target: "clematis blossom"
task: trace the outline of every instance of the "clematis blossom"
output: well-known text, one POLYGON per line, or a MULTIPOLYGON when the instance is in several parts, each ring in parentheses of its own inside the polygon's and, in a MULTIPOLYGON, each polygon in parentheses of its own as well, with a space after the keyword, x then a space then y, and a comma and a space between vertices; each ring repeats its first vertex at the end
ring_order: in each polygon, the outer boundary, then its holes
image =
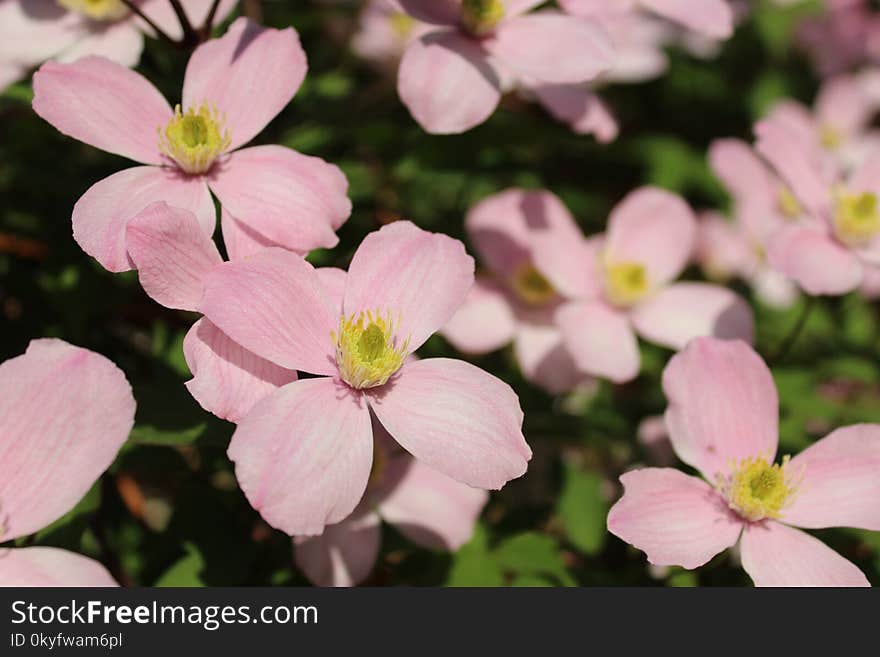
POLYGON ((734 13, 730 4, 725 0, 559 0, 560 6, 566 11, 575 15, 588 16, 597 12, 629 12, 644 10, 657 15, 707 37, 715 39, 726 39, 732 35, 734 22, 734 13))
POLYGON ((586 378, 578 369, 571 355, 563 344, 561 334, 554 321, 554 313, 563 300, 536 265, 532 253, 532 244, 538 235, 551 233, 561 241, 580 239, 579 228, 561 200, 550 192, 510 189, 484 199, 469 212, 465 221, 465 229, 486 271, 478 276, 465 302, 440 332, 458 351, 469 354, 489 353, 513 342, 515 355, 521 371, 526 378, 552 394, 567 393, 586 378))
POLYGON ((431 30, 432 26, 415 19, 404 11, 397 0, 369 0, 360 12, 357 31, 352 38, 351 47, 356 54, 380 66, 397 65, 410 41, 418 38, 426 32, 431 30))
POLYGON ((669 467, 632 470, 621 477, 625 495, 609 510, 608 531, 645 552, 650 563, 694 569, 706 563, 718 553, 739 543, 743 567, 757 586, 869 586, 867 578, 854 564, 803 530, 844 526, 880 531, 880 425, 864 424, 838 429, 795 456, 774 464, 778 441, 777 394, 771 373, 756 352, 742 342, 699 338, 670 360, 663 375, 663 387, 669 403, 665 417, 673 448, 680 459, 698 470, 702 479, 669 467))
POLYGON ((476 521, 489 498, 486 491, 464 485, 419 462, 396 446, 375 418, 373 424, 375 443, 373 469, 365 496, 352 515, 341 522, 327 527, 320 536, 294 538, 295 560, 300 569, 313 584, 320 586, 354 586, 364 581, 373 569, 378 557, 381 541, 381 524, 383 520, 394 526, 400 533, 417 545, 431 550, 454 551, 469 540, 473 533, 476 521))
POLYGON ((276 145, 239 148, 256 136, 289 102, 306 76, 306 60, 296 31, 263 28, 245 19, 236 20, 223 37, 202 43, 190 57, 184 82, 182 104, 173 109, 143 76, 101 57, 87 57, 70 64, 48 62, 34 75, 34 110, 63 133, 104 150, 130 158, 145 165, 123 170, 93 185, 76 203, 72 216, 74 239, 109 271, 125 271, 132 267, 125 241, 125 225, 149 204, 160 201, 194 212, 205 235, 212 235, 217 221, 211 192, 220 200, 223 237, 230 258, 242 258, 269 244, 303 253, 318 247, 332 247, 338 241, 334 231, 347 219, 351 209, 345 177, 338 168, 322 160, 276 145))
MULTIPOLYGON (((48 526, 71 510, 113 461, 134 425, 135 403, 131 389, 123 373, 106 357, 55 339, 32 340, 25 354, 0 363, 0 518, 0 543, 32 534, 48 526), (47 494, 47 483, 51 481, 51 494, 47 494)), ((19 548, 0 548, 0 586, 117 586, 116 582, 104 566, 91 558, 53 547, 34 546, 19 548)))
POLYGON ((714 173, 724 184, 733 200, 730 219, 713 212, 706 212, 700 218, 695 255, 704 272, 710 279, 724 283, 735 276, 748 282, 760 300, 771 307, 783 308, 791 306, 797 298, 798 290, 794 282, 768 264, 766 254, 771 240, 776 232, 798 220, 803 211, 790 189, 770 169, 747 143, 735 139, 720 139, 712 143, 709 152, 709 162, 714 173))
POLYGON ((790 189, 804 213, 801 219, 775 233, 768 247, 768 261, 773 267, 798 283, 810 295, 840 295, 856 289, 865 282, 866 270, 880 265, 880 210, 877 197, 880 190, 880 151, 875 151, 850 172, 828 166, 825 154, 813 144, 802 139, 799 132, 777 118, 762 121, 755 128, 757 139, 756 148, 790 189))
POLYGON ((198 309, 217 328, 247 350, 280 367, 318 375, 286 384, 254 405, 238 425, 228 450, 242 491, 269 524, 292 535, 315 535, 350 516, 364 495, 373 459, 372 413, 395 440, 419 461, 468 486, 494 490, 524 473, 532 453, 521 434, 522 414, 516 394, 503 382, 464 361, 441 358, 409 361, 407 357, 448 321, 463 301, 473 282, 473 263, 460 242, 439 234, 426 233, 408 222, 395 222, 366 237, 355 254, 346 278, 341 309, 313 267, 295 253, 275 248, 266 249, 244 260, 225 263, 208 272, 198 309))
POLYGON ((694 337, 707 335, 751 340, 753 332, 753 313, 743 299, 727 288, 702 282, 674 282, 691 258, 696 231, 696 218, 682 198, 661 189, 646 187, 632 192, 612 210, 605 235, 560 239, 552 234, 535 237, 532 253, 538 268, 564 300, 554 315, 565 345, 581 371, 619 383, 634 379, 640 371, 640 355, 636 334, 659 345, 678 350, 694 337))
MULTIPOLYGON (((131 12, 120 0, 0 0, 0 90, 12 83, 25 77, 32 68, 49 59, 69 62, 88 55, 101 55, 124 66, 133 67, 138 63, 143 49, 145 35, 154 37, 154 30, 144 21, 131 12)), ((140 10, 157 26, 173 39, 183 38, 180 22, 168 0, 142 0, 137 3, 140 10)), ((214 0, 182 0, 181 5, 193 25, 201 27, 207 18, 214 0)), ((221 0, 215 15, 215 22, 221 22, 237 4, 237 0, 221 0)))
POLYGON ((595 21, 550 11, 529 12, 543 2, 539 0, 398 0, 400 6, 410 17, 436 27, 408 44, 398 70, 398 94, 414 118, 426 131, 436 134, 460 133, 481 124, 494 112, 504 91, 513 86, 517 80, 526 80, 530 87, 539 84, 572 84, 590 81, 612 66, 614 54, 607 36, 595 21))

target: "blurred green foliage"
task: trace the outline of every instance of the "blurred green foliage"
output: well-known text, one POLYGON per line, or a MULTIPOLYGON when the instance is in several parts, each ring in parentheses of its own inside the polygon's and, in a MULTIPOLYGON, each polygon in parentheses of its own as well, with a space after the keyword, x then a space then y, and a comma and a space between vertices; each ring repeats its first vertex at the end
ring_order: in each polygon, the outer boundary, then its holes
MULTIPOLYGON (((804 8, 781 10, 763 2, 715 60, 700 61, 673 50, 669 74, 655 82, 604 90, 622 122, 622 138, 606 147, 572 134, 533 105, 510 96, 489 122, 462 136, 425 135, 398 101, 393 80, 356 59, 344 45, 355 19, 351 9, 306 3, 264 2, 266 24, 297 27, 309 57, 310 73, 296 98, 258 139, 258 143, 281 143, 339 164, 348 176, 355 212, 341 231, 339 248, 310 255, 313 263, 345 267, 361 238, 390 217, 406 216, 424 227, 464 239, 463 218, 471 204, 508 186, 545 187, 561 195, 587 232, 602 230, 609 209, 631 188, 650 182, 680 192, 697 208, 727 206, 727 197, 704 163, 707 144, 719 136, 750 137, 750 124, 773 101, 788 94, 809 103, 818 83, 790 44, 791 23, 804 8)), ((3 359, 22 353, 31 338, 53 335, 105 354, 122 367, 135 387, 138 406, 136 429, 114 465, 72 512, 34 537, 20 542, 64 546, 102 559, 124 585, 286 585, 307 583, 292 564, 290 539, 263 523, 238 489, 225 452, 233 427, 204 413, 181 385, 188 377, 180 345, 193 316, 163 309, 143 295, 133 274, 109 274, 78 249, 71 236, 70 211, 76 200, 92 183, 129 164, 62 136, 30 111, 30 83, 20 83, 0 96, 3 138, 0 148, 0 233, 32 248, 0 251, 0 313, 3 359)), ((509 382, 521 394, 527 437, 535 452, 528 475, 493 495, 471 541, 452 555, 419 549, 386 526, 381 559, 368 583, 386 585, 522 586, 619 585, 742 585, 750 582, 728 551, 697 572, 650 568, 642 554, 605 532, 605 513, 619 492, 617 476, 634 464, 651 462, 635 439, 638 422, 666 407, 658 380, 670 352, 644 344, 642 375, 632 383, 553 399, 524 382, 508 349, 474 361, 509 382)), ((836 426, 865 421, 880 422, 880 310, 852 294, 845 298, 819 300, 790 350, 772 364, 781 402, 781 453, 797 452, 836 426)), ((880 539, 876 533, 832 529, 820 536, 880 584, 880 539)), ((140 68, 174 103, 179 97, 186 54, 155 42, 149 44, 140 68)), ((781 312, 757 306, 759 353, 773 359, 800 318, 803 307, 781 312)), ((434 337, 420 350, 425 356, 456 355, 440 337, 434 337)))

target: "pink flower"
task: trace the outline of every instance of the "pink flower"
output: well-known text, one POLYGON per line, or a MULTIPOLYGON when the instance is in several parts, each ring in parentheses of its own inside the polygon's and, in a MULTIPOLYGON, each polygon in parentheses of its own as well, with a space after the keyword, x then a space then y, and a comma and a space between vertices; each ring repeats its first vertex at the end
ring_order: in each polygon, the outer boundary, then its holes
POLYGON ((111 272, 131 269, 125 239, 126 222, 151 203, 162 201, 194 212, 205 234, 212 235, 216 222, 212 191, 222 204, 221 221, 225 244, 232 259, 241 258, 266 245, 277 245, 299 252, 336 245, 335 231, 348 217, 351 207, 344 175, 334 165, 280 146, 268 145, 236 150, 259 133, 290 101, 306 74, 306 59, 295 30, 265 29, 244 19, 237 19, 222 38, 203 42, 190 58, 183 87, 183 104, 173 111, 156 89, 140 75, 100 57, 88 57, 71 64, 45 63, 34 77, 34 110, 62 132, 94 146, 149 165, 126 169, 93 185, 76 204, 73 211, 74 239, 111 272))
MULTIPOLYGON (((0 0, 0 90, 15 81, 24 78, 30 69, 48 59, 52 58, 67 62, 89 55, 103 56, 124 66, 133 67, 138 63, 143 48, 144 34, 153 36, 153 30, 128 10, 120 0, 0 0)), ((182 37, 179 21, 168 0, 143 0, 138 6, 156 25, 172 38, 182 37)), ((183 0, 182 5, 193 23, 199 27, 204 23, 213 0, 183 0)), ((214 21, 221 22, 234 8, 237 0, 221 0, 214 21)))
POLYGON ((556 312, 556 319, 565 345, 582 371, 617 382, 625 382, 636 377, 640 369, 640 356, 636 333, 650 341, 672 349, 681 349, 692 338, 705 335, 752 340, 753 324, 751 309, 739 296, 726 288, 706 283, 686 282, 673 283, 691 258, 696 230, 696 219, 687 204, 677 196, 661 189, 646 187, 631 192, 611 213, 606 234, 586 239, 579 235, 564 240, 549 234, 535 237, 532 252, 537 266, 558 293, 567 300, 556 312))
POLYGON ((793 194, 746 143, 735 139, 720 139, 712 143, 709 152, 709 161, 714 173, 725 185, 733 201, 731 221, 715 213, 707 212, 701 218, 697 235, 696 256, 705 273, 710 279, 722 282, 738 277, 750 283, 758 298, 772 307, 788 307, 796 300, 797 290, 795 284, 767 263, 766 252, 775 233, 798 219, 803 211, 793 194))
POLYGON ((806 51, 819 75, 825 77, 846 71, 878 58, 877 46, 880 41, 880 21, 867 0, 826 0, 826 11, 818 16, 806 18, 798 27, 797 40, 802 49, 806 51))
POLYGON ((396 0, 369 0, 360 14, 358 30, 352 39, 351 46, 353 51, 360 56, 382 66, 392 63, 396 66, 409 43, 431 29, 431 26, 415 19, 405 13, 396 0))
POLYGON ((561 201, 551 192, 510 189, 483 200, 468 213, 465 226, 470 240, 488 271, 478 277, 465 302, 442 330, 442 335, 459 351, 469 354, 484 354, 498 349, 512 342, 519 367, 526 378, 553 394, 569 391, 585 378, 562 343, 562 337, 554 322, 554 313, 562 299, 535 264, 531 251, 534 240, 539 234, 552 233, 561 241, 581 238, 577 225, 561 201))
POLYGON ((575 15, 588 16, 600 11, 607 12, 611 11, 626 12, 646 10, 705 36, 717 39, 727 39, 733 32, 734 15, 730 4, 724 0, 559 0, 560 6, 566 11, 575 15))
MULTIPOLYGON (((113 461, 134 425, 135 403, 131 389, 122 372, 103 356, 56 339, 32 340, 25 354, 0 363, 0 536, 0 543, 32 534, 48 526, 71 510, 113 461)), ((0 548, 0 586, 115 586, 116 582, 102 565, 92 559, 61 549, 48 547, 0 548)))
POLYGON ((483 122, 495 111, 504 89, 511 80, 522 78, 539 83, 554 84, 582 83, 593 79, 613 64, 613 49, 600 27, 593 21, 552 12, 527 13, 541 0, 398 0, 404 11, 417 20, 436 26, 434 30, 411 42, 403 55, 398 75, 398 94, 416 120, 426 131, 437 134, 461 133, 483 122))
POLYGON ((341 307, 311 265, 292 252, 269 248, 244 260, 222 264, 208 273, 199 310, 224 334, 249 351, 279 367, 319 375, 289 383, 257 403, 239 423, 229 448, 242 491, 269 524, 292 535, 313 535, 349 516, 362 498, 371 470, 373 446, 371 411, 396 441, 423 463, 460 482, 477 488, 494 489, 525 472, 531 452, 521 432, 522 414, 516 395, 506 384, 464 361, 438 358, 408 362, 406 358, 452 317, 473 283, 473 260, 467 256, 461 243, 446 236, 424 232, 408 222, 396 222, 366 237, 356 252, 346 277, 341 307))
POLYGON ((706 481, 666 467, 634 470, 620 477, 626 491, 608 514, 608 530, 646 553, 650 564, 697 568, 739 540, 743 567, 757 586, 868 586, 868 581, 856 566, 815 538, 794 527, 813 529, 842 526, 880 531, 880 425, 864 424, 838 429, 793 458, 773 466, 777 448, 777 394, 770 371, 756 353, 744 343, 701 338, 672 358, 663 375, 663 385, 669 404, 665 418, 674 449, 681 460, 697 469, 706 481))
POLYGON ((812 111, 792 99, 783 101, 774 106, 767 116, 767 120, 777 121, 796 133, 799 139, 828 154, 829 166, 840 167, 847 171, 858 165, 880 145, 880 132, 869 128, 878 107, 866 86, 866 77, 841 75, 825 81, 819 91, 812 111))
POLYGON ((453 551, 468 541, 473 533, 475 523, 488 499, 486 491, 463 485, 423 464, 396 447, 381 425, 374 418, 373 427, 375 444, 373 470, 365 496, 351 516, 337 524, 326 527, 322 536, 294 538, 296 563, 310 581, 319 586, 353 586, 365 580, 372 570, 378 557, 381 539, 381 523, 383 519, 414 543, 427 549, 453 551))
POLYGON ((865 267, 880 265, 880 209, 877 204, 877 194, 880 190, 880 151, 876 151, 850 173, 829 165, 825 154, 812 143, 805 141, 797 130, 778 118, 762 121, 756 127, 757 140, 756 149, 773 167, 779 176, 792 191, 803 211, 803 217, 798 221, 774 233, 768 249, 768 260, 772 266, 798 283, 803 290, 812 295, 843 294, 860 286, 863 282, 865 267))

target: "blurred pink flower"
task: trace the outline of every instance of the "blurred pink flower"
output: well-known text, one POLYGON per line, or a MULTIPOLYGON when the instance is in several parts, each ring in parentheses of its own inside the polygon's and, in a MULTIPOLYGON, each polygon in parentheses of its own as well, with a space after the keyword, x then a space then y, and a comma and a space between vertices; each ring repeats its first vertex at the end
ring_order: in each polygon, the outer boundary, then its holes
MULTIPOLYGON (((32 534, 48 526, 71 510, 88 491, 96 480, 112 463, 134 425, 135 403, 131 389, 123 373, 105 357, 53 338, 31 341, 25 354, 0 363, 0 537, 0 543, 32 534)), ((0 586, 115 586, 116 582, 102 565, 92 559, 61 549, 49 547, 0 548, 0 586)))
POLYGON ((182 104, 173 111, 157 90, 143 76, 101 57, 88 57, 71 64, 45 63, 34 77, 34 110, 63 133, 102 149, 149 165, 123 170, 93 185, 76 203, 72 216, 74 237, 81 247, 110 271, 125 271, 132 267, 126 248, 125 227, 128 221, 152 202, 162 201, 194 212, 205 234, 212 235, 217 221, 211 191, 222 204, 221 221, 225 244, 231 259, 243 257, 266 245, 277 245, 302 253, 317 247, 333 247, 338 241, 334 232, 351 214, 345 177, 337 167, 282 146, 270 145, 235 150, 255 137, 290 101, 306 75, 306 60, 296 31, 263 28, 245 19, 237 19, 222 38, 206 41, 195 50, 187 67, 182 104))
POLYGON ((270 248, 241 261, 224 263, 208 272, 199 309, 218 329, 241 346, 279 367, 319 375, 289 383, 257 403, 239 423, 228 449, 243 493, 269 524, 292 535, 314 535, 350 516, 363 496, 371 470, 373 447, 371 411, 398 443, 425 464, 458 481, 477 488, 496 489, 524 473, 532 453, 521 434, 522 414, 516 394, 503 382, 464 361, 438 358, 409 362, 406 358, 452 317, 473 283, 473 262, 458 240, 423 231, 408 222, 395 222, 366 237, 355 254, 345 280, 342 305, 307 261, 288 251, 270 248))
POLYGON ((782 228, 797 220, 802 211, 795 197, 747 143, 734 139, 720 139, 712 143, 709 152, 709 161, 714 173, 724 184, 733 201, 731 221, 714 212, 706 212, 700 218, 696 247, 696 258, 708 278, 724 283, 735 276, 749 282, 758 298, 769 306, 782 308, 790 306, 797 299, 797 286, 766 262, 766 253, 773 235, 782 228))
POLYGON ((587 239, 580 235, 564 239, 549 234, 536 236, 533 241, 532 253, 537 267, 566 302, 559 307, 555 316, 565 345, 582 371, 617 382, 626 382, 636 377, 640 369, 640 356, 636 333, 650 341, 675 350, 680 349, 692 338, 705 335, 752 340, 753 315, 746 302, 729 289, 708 283, 688 282, 673 283, 687 265, 693 251, 697 220, 688 206, 680 197, 661 189, 646 187, 631 192, 611 213, 606 233, 587 239))
POLYGON ((866 77, 842 75, 825 80, 820 89, 812 111, 794 100, 786 100, 774 105, 765 118, 785 124, 801 140, 828 155, 829 167, 841 167, 846 172, 858 165, 880 145, 880 132, 870 127, 879 105, 866 86, 866 77))
MULTIPOLYGON (((0 91, 9 84, 25 77, 30 69, 48 59, 53 58, 67 62, 89 55, 103 56, 124 66, 133 67, 138 63, 143 48, 144 34, 154 37, 153 30, 144 21, 130 12, 120 0, 0 0, 0 91)), ((156 25, 172 38, 182 38, 179 21, 168 0, 142 0, 138 6, 156 25)), ((182 6, 195 26, 201 27, 214 0, 182 0, 182 6)), ((221 0, 214 21, 221 22, 235 7, 237 0, 221 0)))
POLYGON ((354 586, 366 579, 376 563, 381 543, 381 521, 385 520, 412 542, 427 549, 453 551, 471 539, 476 521, 489 498, 486 491, 464 485, 419 462, 398 448, 377 421, 372 419, 375 444, 373 468, 365 496, 352 515, 341 522, 327 527, 320 536, 294 538, 296 563, 310 581, 317 586, 354 586))
POLYGON ((759 356, 743 342, 700 338, 671 359, 663 375, 663 387, 669 403, 665 418, 672 444, 680 459, 700 472, 705 480, 668 468, 637 469, 620 477, 626 492, 608 513, 608 530, 646 553, 649 563, 695 569, 739 541, 743 567, 757 586, 869 586, 867 579, 857 567, 817 539, 794 527, 813 529, 842 526, 880 531, 880 425, 862 424, 836 430, 794 457, 773 466, 778 441, 777 394, 771 373, 759 356))
POLYGON ((872 9, 868 0, 825 0, 825 12, 813 17, 805 18, 798 27, 797 41, 802 49, 807 53, 820 76, 825 77, 852 70, 864 64, 880 59, 880 16, 872 9))
POLYGON ((532 84, 570 84, 590 81, 613 65, 614 53, 607 36, 595 21, 548 11, 529 13, 542 0, 398 0, 402 9, 413 18, 437 27, 409 44, 402 58, 398 74, 398 94, 416 121, 428 132, 436 134, 461 133, 483 122, 495 111, 503 91, 521 77, 532 84))
POLYGON ((734 23, 734 13, 732 7, 726 0, 559 0, 560 7, 573 15, 588 16, 601 12, 624 12, 647 11, 708 37, 716 39, 726 39, 732 35, 734 23))
POLYGON ((410 41, 418 38, 423 34, 432 29, 432 26, 417 20, 405 13, 396 0, 369 0, 361 11, 359 18, 358 30, 352 38, 351 47, 356 54, 381 66, 392 64, 396 66, 410 41))
POLYGON ((569 391, 586 378, 576 367, 571 356, 562 344, 562 337, 553 320, 555 311, 562 299, 535 265, 531 252, 533 240, 539 234, 552 233, 562 240, 579 238, 579 228, 561 201, 550 192, 510 189, 483 200, 468 213, 465 224, 469 238, 487 271, 478 277, 465 302, 440 332, 458 351, 469 354, 483 354, 499 349, 512 341, 519 367, 526 378, 554 395, 569 391))
POLYGON ((801 219, 774 233, 768 247, 768 262, 775 268, 798 283, 805 292, 814 295, 838 295, 854 290, 863 283, 865 268, 880 265, 880 210, 877 199, 880 188, 880 151, 875 151, 850 173, 829 165, 826 154, 813 143, 806 141, 796 128, 778 118, 761 121, 756 127, 757 142, 756 149, 773 167, 778 175, 792 191, 799 205, 803 210, 801 219))

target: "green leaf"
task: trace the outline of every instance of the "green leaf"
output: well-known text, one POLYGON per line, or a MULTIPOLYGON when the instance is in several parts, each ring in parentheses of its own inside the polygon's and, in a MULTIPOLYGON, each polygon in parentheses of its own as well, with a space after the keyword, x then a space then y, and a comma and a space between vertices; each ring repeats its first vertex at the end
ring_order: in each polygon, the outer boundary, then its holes
POLYGON ((205 586, 200 576, 205 564, 204 559, 194 544, 186 541, 184 548, 187 554, 176 562, 155 582, 154 587, 198 587, 205 586))
POLYGON ((557 541, 552 537, 535 532, 525 532, 509 538, 498 545, 495 552, 499 562, 506 571, 510 571, 516 575, 549 575, 565 586, 575 585, 574 581, 567 571, 557 541))
POLYGON ((608 505, 601 493, 602 480, 598 473, 582 471, 573 465, 566 462, 562 489, 557 506, 557 512, 561 519, 567 540, 579 550, 588 555, 597 554, 603 547, 606 535, 606 520, 608 505))
POLYGON ((482 524, 478 524, 475 529, 473 538, 455 553, 446 584, 452 587, 476 587, 480 586, 491 587, 502 586, 504 581, 501 568, 496 558, 489 550, 487 530, 482 524))

